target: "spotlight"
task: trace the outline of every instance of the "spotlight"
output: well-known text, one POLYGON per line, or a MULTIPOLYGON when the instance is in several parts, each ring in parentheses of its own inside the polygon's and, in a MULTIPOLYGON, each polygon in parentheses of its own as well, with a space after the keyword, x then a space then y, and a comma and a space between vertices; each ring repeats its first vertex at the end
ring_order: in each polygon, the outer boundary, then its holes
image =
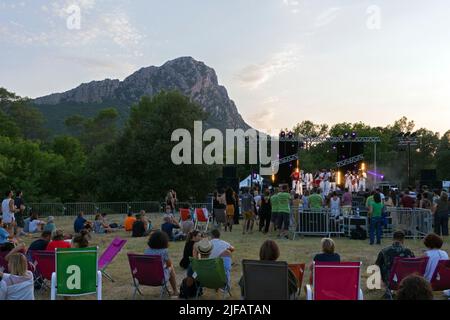
POLYGON ((285 131, 281 131, 280 136, 281 138, 285 138, 286 136, 286 132, 285 131))
POLYGON ((289 139, 292 139, 294 135, 292 131, 289 131, 288 136, 289 139))
POLYGON ((347 132, 344 133, 344 138, 347 139, 349 138, 350 134, 347 132))
POLYGON ((415 132, 411 134, 411 138, 416 138, 417 136, 417 132, 415 132))
POLYGON ((336 150, 337 148, 336 144, 335 146, 334 144, 332 147, 333 150, 336 150))
POLYGON ((352 132, 351 137, 352 139, 356 139, 357 135, 357 133, 356 132, 352 132))
POLYGON ((408 132, 404 134, 404 136, 405 138, 410 136, 411 134, 411 132, 408 132))

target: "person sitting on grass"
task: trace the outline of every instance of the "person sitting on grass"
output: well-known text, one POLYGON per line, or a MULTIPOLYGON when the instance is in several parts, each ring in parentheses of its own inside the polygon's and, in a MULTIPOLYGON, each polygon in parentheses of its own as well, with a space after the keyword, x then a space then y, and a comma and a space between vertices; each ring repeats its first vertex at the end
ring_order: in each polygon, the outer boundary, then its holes
POLYGON ((40 238, 31 243, 26 254, 28 260, 32 262, 32 252, 35 251, 45 251, 47 247, 50 242, 52 235, 53 234, 49 231, 43 231, 40 238))
POLYGON ((75 236, 72 241, 72 247, 75 248, 85 248, 89 247, 90 234, 88 230, 84 229, 82 230, 81 230, 79 234, 75 235, 75 236))
POLYGON ((148 247, 143 254, 150 255, 154 255, 161 256, 164 271, 165 281, 169 281, 173 291, 172 296, 178 296, 179 294, 177 287, 175 270, 172 262, 169 257, 169 253, 168 249, 169 245, 169 240, 168 236, 165 232, 157 230, 151 234, 148 243, 148 247))
POLYGON ((441 249, 443 245, 443 239, 435 233, 432 233, 427 235, 424 239, 424 244, 428 250, 424 254, 429 258, 427 266, 425 272, 424 277, 427 281, 431 282, 433 276, 437 266, 440 260, 449 260, 449 257, 446 251, 442 250, 441 249))
POLYGON ((55 251, 56 248, 71 248, 71 243, 67 241, 65 241, 64 232, 63 230, 59 229, 57 230, 56 230, 53 236, 52 240, 48 245, 46 249, 48 251, 55 251))
POLYGON ((413 274, 404 278, 401 282, 396 296, 396 300, 417 301, 433 300, 433 293, 432 288, 429 282, 424 278, 418 275, 413 274))
POLYGON ((20 245, 11 251, 5 258, 8 263, 8 269, 10 273, 4 273, 0 271, 0 300, 34 300, 34 278, 32 272, 28 270, 28 261, 24 254, 18 252, 25 250, 24 249, 25 245, 20 245))
POLYGON ((75 233, 79 233, 80 231, 84 229, 91 230, 92 228, 92 223, 89 221, 85 219, 83 210, 81 211, 74 222, 74 229, 75 233))
POLYGON ((52 233, 56 231, 56 229, 57 229, 54 221, 54 217, 53 216, 49 216, 47 219, 47 222, 45 226, 44 227, 43 231, 48 231, 52 233))
POLYGON ((393 235, 393 243, 392 245, 381 250, 376 260, 375 264, 379 266, 381 274, 382 281, 387 285, 389 281, 390 274, 394 261, 395 257, 410 258, 414 258, 414 253, 409 249, 404 246, 404 242, 405 236, 404 232, 400 231, 396 231, 393 235))
POLYGON ((178 222, 174 219, 173 219, 171 215, 166 214, 163 218, 164 223, 161 226, 161 230, 166 233, 169 237, 170 241, 175 241, 182 240, 186 237, 180 232, 174 232, 173 228, 174 229, 180 229, 180 226, 178 222))
POLYGON ((42 232, 46 222, 39 220, 37 212, 32 212, 31 217, 30 215, 29 233, 35 233, 42 232))
POLYGON ((202 239, 202 235, 200 231, 196 230, 193 230, 188 234, 184 248, 183 255, 183 257, 179 264, 183 269, 187 269, 188 268, 190 264, 190 260, 189 258, 194 256, 193 249, 194 251, 194 245, 202 239))
POLYGON ((136 220, 136 218, 134 217, 132 212, 129 212, 127 216, 124 221, 124 227, 125 231, 129 232, 133 230, 132 229, 133 225, 136 220))
POLYGON ((4 227, 2 222, 2 218, 0 215, 0 247, 3 247, 9 244, 10 242, 10 235, 6 229, 4 227))
POLYGON ((94 232, 100 234, 111 233, 115 230, 108 225, 110 224, 105 223, 104 218, 101 214, 97 214, 95 217, 94 226, 94 232))
POLYGON ((132 237, 144 237, 148 235, 150 233, 149 232, 146 228, 145 224, 141 215, 142 214, 137 214, 136 216, 136 220, 133 224, 132 229, 132 237))
POLYGON ((141 218, 144 224, 145 229, 148 235, 151 232, 152 228, 152 224, 150 220, 146 215, 145 209, 140 211, 141 218))
MULTIPOLYGON (((280 255, 280 251, 278 246, 276 242, 272 240, 266 240, 262 245, 260 249, 259 255, 261 261, 277 261, 280 255)), ((293 297, 297 291, 298 287, 298 281, 294 273, 288 268, 288 285, 289 297, 293 297)), ((244 279, 242 276, 238 283, 241 289, 241 296, 245 298, 244 283, 244 279)), ((269 273, 266 277, 270 277, 269 273)))

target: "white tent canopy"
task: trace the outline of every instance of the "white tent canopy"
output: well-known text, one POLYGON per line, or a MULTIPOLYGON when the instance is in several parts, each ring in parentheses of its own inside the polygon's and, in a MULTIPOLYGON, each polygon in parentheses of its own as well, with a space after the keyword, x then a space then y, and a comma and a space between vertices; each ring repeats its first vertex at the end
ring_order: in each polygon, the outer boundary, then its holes
MULTIPOLYGON (((251 187, 252 183, 252 175, 249 175, 249 176, 240 182, 239 188, 242 188, 251 187)), ((263 181, 263 179, 259 174, 255 174, 253 178, 253 184, 258 184, 262 185, 263 181)))

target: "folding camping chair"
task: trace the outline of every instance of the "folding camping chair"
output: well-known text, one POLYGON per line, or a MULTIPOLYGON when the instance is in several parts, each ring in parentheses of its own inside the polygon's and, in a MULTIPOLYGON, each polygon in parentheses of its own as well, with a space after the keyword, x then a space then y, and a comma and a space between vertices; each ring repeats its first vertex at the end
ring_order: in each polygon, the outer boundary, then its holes
POLYGON ((106 269, 113 260, 122 249, 123 247, 127 242, 127 240, 122 239, 118 237, 116 237, 111 243, 101 256, 98 262, 98 266, 103 275, 104 276, 112 282, 114 282, 113 278, 106 272, 106 269))
POLYGON ((208 210, 205 208, 196 208, 195 210, 196 214, 195 229, 200 230, 204 232, 206 232, 208 231, 209 221, 209 217, 208 210))
POLYGON ((413 258, 409 258, 395 257, 394 262, 392 268, 390 272, 389 281, 386 291, 387 296, 391 299, 393 298, 392 291, 398 290, 400 284, 403 279, 410 275, 415 274, 422 276, 424 275, 429 258, 427 257, 413 258))
POLYGON ((434 292, 435 291, 443 291, 449 289, 450 289, 450 260, 441 260, 438 264, 432 279, 431 284, 434 292))
POLYGON ((243 270, 244 292, 244 300, 289 300, 288 273, 288 266, 287 262, 270 261, 242 260, 243 270))
POLYGON ((52 275, 51 284, 51 300, 56 300, 57 296, 79 297, 92 294, 96 294, 98 300, 102 300, 102 273, 98 269, 98 247, 93 247, 89 248, 56 248, 55 271, 52 275))
POLYGON ((127 253, 130 266, 133 282, 134 291, 133 294, 133 300, 138 292, 142 297, 143 294, 140 289, 140 285, 141 286, 161 287, 160 298, 163 298, 164 294, 169 295, 169 291, 167 287, 167 283, 165 278, 162 260, 162 256, 152 255, 143 255, 127 253))
POLYGON ((55 251, 31 251, 31 255, 33 263, 35 267, 35 283, 41 282, 43 287, 49 290, 50 286, 46 283, 52 281, 52 275, 55 271, 55 251))
POLYGON ((298 282, 298 289, 297 294, 299 297, 301 290, 305 269, 305 264, 289 264, 288 267, 293 273, 295 276, 298 282))
POLYGON ((313 262, 313 267, 312 282, 313 286, 309 285, 306 286, 307 294, 307 300, 363 300, 363 293, 360 287, 361 262, 342 262, 338 263, 324 262, 313 262))
POLYGON ((197 299, 202 288, 216 289, 214 290, 223 289, 223 300, 228 292, 231 298, 231 292, 228 280, 225 272, 224 263, 222 258, 208 259, 194 259, 190 258, 192 269, 196 274, 196 279, 200 284, 197 290, 196 297, 197 299))
POLYGON ((179 208, 180 216, 182 222, 190 220, 192 220, 190 209, 184 208, 179 208))

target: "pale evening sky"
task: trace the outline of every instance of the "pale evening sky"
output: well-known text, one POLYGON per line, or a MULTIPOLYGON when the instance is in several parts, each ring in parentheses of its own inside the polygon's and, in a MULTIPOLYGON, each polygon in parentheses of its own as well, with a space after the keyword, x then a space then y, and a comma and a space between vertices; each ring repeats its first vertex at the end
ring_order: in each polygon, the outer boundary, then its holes
POLYGON ((96 0, 26 1, 0 0, 0 85, 23 96, 35 97, 68 90, 84 82, 109 78, 122 79, 143 66, 158 65, 180 56, 191 56, 215 69, 221 84, 225 86, 246 121, 256 128, 290 127, 305 119, 321 123, 352 122, 361 121, 374 125, 387 125, 404 115, 416 122, 418 126, 443 133, 450 129, 450 3, 446 0, 421 1, 417 0, 221 0, 96 0), (69 13, 65 10, 75 3, 81 10, 80 30, 70 30, 66 24, 69 13))

